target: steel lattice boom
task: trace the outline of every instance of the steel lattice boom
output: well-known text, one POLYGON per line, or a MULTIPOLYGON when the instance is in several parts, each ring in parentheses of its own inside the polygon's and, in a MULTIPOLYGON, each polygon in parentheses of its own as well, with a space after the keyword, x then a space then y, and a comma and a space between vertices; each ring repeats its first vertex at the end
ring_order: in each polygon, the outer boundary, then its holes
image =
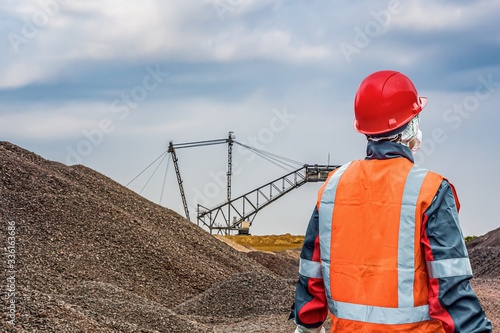
MULTIPOLYGON (((215 232, 226 234, 236 231, 241 234, 249 233, 249 229, 253 222, 257 213, 262 209, 291 191, 309 182, 321 182, 326 180, 330 172, 341 166, 337 165, 310 165, 247 145, 235 140, 234 132, 229 132, 227 138, 221 139, 179 143, 169 142, 168 150, 164 152, 151 163, 127 184, 128 186, 160 159, 160 162, 148 180, 144 188, 152 177, 165 157, 167 153, 171 154, 177 178, 179 189, 186 218, 190 221, 190 215, 179 166, 176 150, 180 149, 224 144, 228 144, 227 192, 226 202, 211 208, 197 204, 197 224, 208 228, 211 233, 215 232), (237 144, 273 164, 286 170, 287 174, 233 199, 231 195, 232 161, 232 154, 233 144, 237 144)), ((168 168, 167 163, 162 190, 162 195, 168 168)))
POLYGON ((258 188, 213 208, 208 208, 198 204, 197 209, 197 223, 208 227, 211 233, 215 230, 219 233, 223 233, 228 234, 232 231, 237 231, 242 229, 242 224, 246 223, 245 229, 250 227, 257 213, 262 209, 271 203, 293 190, 308 182, 326 181, 329 173, 339 167, 339 165, 306 165, 258 188), (231 222, 231 216, 233 216, 233 220, 231 222))

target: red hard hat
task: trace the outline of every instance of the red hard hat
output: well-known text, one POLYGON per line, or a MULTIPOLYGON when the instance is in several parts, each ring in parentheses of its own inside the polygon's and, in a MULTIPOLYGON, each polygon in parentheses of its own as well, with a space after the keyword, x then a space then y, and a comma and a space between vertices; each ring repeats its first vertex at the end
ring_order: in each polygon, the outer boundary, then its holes
POLYGON ((414 117, 424 108, 427 102, 427 98, 418 96, 417 90, 412 82, 408 77, 401 73, 396 71, 385 70, 376 72, 366 77, 361 83, 356 93, 354 104, 355 117, 354 126, 357 131, 364 134, 380 134, 393 131, 409 122, 414 117))

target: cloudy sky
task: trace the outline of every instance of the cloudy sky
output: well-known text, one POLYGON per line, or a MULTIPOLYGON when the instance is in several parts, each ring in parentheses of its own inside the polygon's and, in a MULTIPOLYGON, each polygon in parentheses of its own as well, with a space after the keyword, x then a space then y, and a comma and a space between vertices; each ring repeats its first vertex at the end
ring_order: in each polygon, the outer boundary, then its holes
MULTIPOLYGON (((0 137, 46 158, 68 164, 84 164, 125 185, 166 150, 169 140, 175 143, 224 138, 233 130, 237 141, 304 163, 326 163, 339 164, 365 157, 365 139, 352 128, 354 94, 361 80, 371 72, 383 69, 399 70, 412 78, 420 93, 430 100, 420 119, 425 143, 416 157, 417 163, 442 174, 455 184, 462 204, 461 223, 465 235, 480 235, 500 226, 497 214, 500 158, 497 132, 500 116, 497 110, 500 100, 500 1, 420 1, 230 0, 185 1, 163 0, 122 1, 100 0, 4 0, 0 4, 0 137)), ((223 181, 227 166, 227 145, 179 150, 177 154, 193 222, 197 202, 213 206, 225 200, 226 192, 223 181)), ((251 231, 255 234, 288 233, 300 234, 305 231, 319 184, 306 184, 258 213, 251 231)), ((165 159, 162 164, 154 165, 128 187, 151 200, 183 213, 173 166, 165 159)), ((233 196, 244 193, 285 174, 286 170, 235 146, 233 161, 237 166, 233 181, 233 196)))

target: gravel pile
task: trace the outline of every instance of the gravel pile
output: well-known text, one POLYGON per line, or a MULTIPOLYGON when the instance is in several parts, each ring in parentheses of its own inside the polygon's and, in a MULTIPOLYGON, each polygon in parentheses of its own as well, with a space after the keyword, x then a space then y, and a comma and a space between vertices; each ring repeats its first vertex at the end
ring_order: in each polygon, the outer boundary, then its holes
POLYGON ((468 243, 467 242, 467 247, 469 250, 477 247, 481 248, 488 247, 500 247, 500 228, 498 228, 486 233, 486 234, 476 238, 468 243))
MULTIPOLYGON (((0 279, 5 282, 11 271, 6 260, 9 223, 15 227, 15 245, 16 331, 75 332, 81 331, 96 332, 116 331, 120 332, 145 331, 178 332, 178 318, 166 310, 172 308, 236 274, 244 272, 272 273, 215 238, 174 212, 150 202, 101 174, 82 166, 69 167, 59 163, 51 162, 7 142, 0 142, 0 241, 2 252, 0 279)), ((2 301, 6 299, 6 287, 0 290, 2 301)), ((186 324, 186 331, 197 332, 186 324)), ((3 320, 7 311, 2 311, 3 320)))
POLYGON ((480 237, 477 238, 467 244, 470 259, 473 270, 474 276, 478 278, 500 278, 500 227, 480 237))
POLYGON ((173 310, 179 314, 198 316, 207 318, 198 318, 202 321, 216 322, 265 315, 279 314, 290 312, 291 300, 293 300, 295 289, 295 283, 278 278, 276 276, 259 273, 244 273, 238 274, 180 305, 173 310))
POLYGON ((297 280, 298 276, 299 260, 293 258, 286 254, 286 252, 282 253, 272 253, 257 251, 247 252, 246 255, 259 263, 277 275, 287 279, 293 279, 297 280))
POLYGON ((180 317, 159 304, 155 304, 136 296, 132 296, 125 291, 118 290, 113 286, 102 286, 102 288, 81 289, 89 294, 84 293, 80 296, 52 295, 44 294, 36 291, 23 289, 17 299, 23 308, 15 322, 15 326, 6 323, 7 319, 0 321, 0 332, 30 332, 96 332, 100 333, 123 332, 139 332, 143 333, 172 332, 190 333, 195 332, 212 332, 206 326, 192 322, 180 317), (111 295, 108 291, 113 288, 118 293, 111 295), (91 290, 104 292, 101 294, 95 295, 91 290))
POLYGON ((474 277, 481 278, 500 278, 500 247, 486 247, 484 248, 475 248, 469 251, 471 265, 473 269, 474 277))
POLYGON ((6 322, 10 319, 2 311, 2 317, 0 321, 0 332, 31 332, 95 332, 102 333, 115 332, 111 327, 101 324, 85 315, 78 307, 67 303, 53 296, 24 288, 16 294, 16 304, 20 306, 14 327, 6 322))

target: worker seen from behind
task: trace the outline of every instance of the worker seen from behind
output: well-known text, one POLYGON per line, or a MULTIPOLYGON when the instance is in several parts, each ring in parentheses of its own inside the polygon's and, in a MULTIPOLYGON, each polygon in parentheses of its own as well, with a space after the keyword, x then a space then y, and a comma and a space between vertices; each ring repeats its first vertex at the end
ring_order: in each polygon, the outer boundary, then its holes
POLYGON ((368 138, 366 159, 350 162, 333 171, 319 191, 317 203, 308 226, 300 258, 299 277, 291 316, 297 325, 295 333, 324 332, 323 323, 331 312, 331 332, 374 332, 467 333, 491 332, 492 328, 469 282, 472 272, 458 217, 460 205, 453 185, 442 176, 414 164, 413 154, 418 150, 422 137, 419 127, 419 116, 428 99, 419 96, 412 81, 402 73, 386 70, 373 73, 362 81, 355 96, 355 129, 368 138))

